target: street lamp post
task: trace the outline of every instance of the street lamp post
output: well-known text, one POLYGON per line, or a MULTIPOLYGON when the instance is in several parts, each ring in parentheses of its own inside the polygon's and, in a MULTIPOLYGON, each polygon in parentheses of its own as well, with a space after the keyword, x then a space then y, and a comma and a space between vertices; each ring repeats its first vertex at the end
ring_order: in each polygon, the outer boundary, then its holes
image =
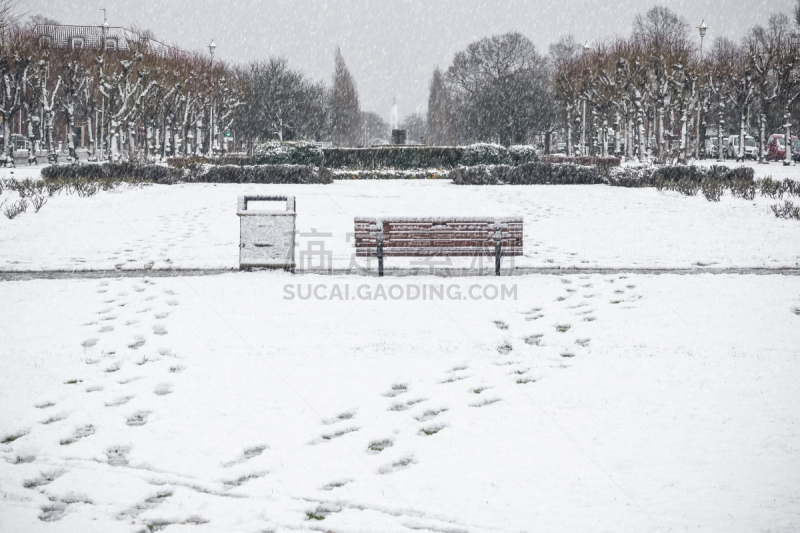
MULTIPOLYGON (((104 118, 105 96, 101 95, 102 99, 101 108, 99 128, 99 160, 104 161, 104 142, 105 138, 104 131, 104 118)), ((101 42, 101 58, 104 58, 106 47, 106 38, 108 27, 108 23, 106 17, 106 9, 101 9, 104 13, 104 19, 101 28, 102 37, 101 42)), ((99 83, 103 83, 102 78, 99 83)))
MULTIPOLYGON (((701 103, 699 89, 698 92, 698 109, 697 113, 696 136, 696 159, 699 160, 700 146, 700 134, 701 112, 701 103)), ((703 40, 708 28, 705 24, 703 20, 698 28, 700 36, 700 55, 701 67, 702 69, 703 49, 703 40)))
MULTIPOLYGON (((581 134, 580 147, 581 155, 583 156, 587 155, 586 150, 586 143, 585 139, 586 131, 586 94, 584 94, 582 98, 581 134)), ((592 49, 589 44, 587 40, 583 46, 583 53, 585 54, 592 49)))
POLYGON ((210 52, 211 60, 211 69, 212 91, 212 100, 209 111, 209 156, 213 155, 214 135, 214 113, 213 90, 213 62, 216 46, 212 38, 211 43, 207 46, 210 52))

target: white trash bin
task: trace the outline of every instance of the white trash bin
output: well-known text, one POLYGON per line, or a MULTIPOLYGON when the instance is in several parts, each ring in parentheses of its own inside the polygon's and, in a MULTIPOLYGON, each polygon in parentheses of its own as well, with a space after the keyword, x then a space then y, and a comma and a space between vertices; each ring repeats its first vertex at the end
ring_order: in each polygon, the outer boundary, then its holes
POLYGON ((237 214, 240 218, 240 270, 249 270, 258 268, 294 270, 295 266, 294 247, 295 241, 295 223, 296 219, 295 200, 293 196, 241 195, 238 199, 238 209, 237 214), (286 201, 286 207, 285 211, 261 210, 248 210, 248 203, 257 201, 286 201))

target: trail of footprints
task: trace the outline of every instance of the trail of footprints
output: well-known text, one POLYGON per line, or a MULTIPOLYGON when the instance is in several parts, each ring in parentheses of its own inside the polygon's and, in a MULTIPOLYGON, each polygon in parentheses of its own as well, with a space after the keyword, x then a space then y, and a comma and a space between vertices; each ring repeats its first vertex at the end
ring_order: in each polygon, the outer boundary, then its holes
MULTIPOLYGON (((81 395, 101 395, 103 408, 115 410, 124 424, 133 429, 146 425, 151 411, 137 407, 137 401, 142 394, 143 387, 127 391, 131 384, 143 379, 155 382, 149 392, 157 399, 173 394, 176 389, 174 380, 185 368, 169 348, 161 346, 170 333, 166 321, 180 303, 179 295, 169 289, 160 289, 157 282, 150 279, 135 281, 128 279, 100 280, 96 292, 100 298, 99 305, 85 324, 87 338, 80 343, 81 359, 69 366, 62 378, 62 386, 83 405, 85 399, 81 395), (157 372, 142 372, 140 366, 156 364, 157 372)), ((4 435, 0 440, 3 445, 10 445, 32 433, 45 431, 48 438, 51 434, 60 446, 74 446, 85 440, 89 441, 98 431, 93 424, 70 424, 70 410, 59 410, 59 403, 53 396, 34 405, 39 420, 27 429, 4 435)), ((41 507, 40 520, 49 522, 61 520, 68 511, 69 504, 92 502, 83 497, 49 495, 44 488, 67 471, 61 470, 43 470, 39 476, 24 480, 24 488, 37 490, 48 497, 50 504, 41 507)), ((128 466, 130 447, 115 447, 105 451, 109 466, 128 466)), ((15 455, 5 458, 11 464, 36 464, 36 455, 15 455)), ((263 448, 245 450, 243 461, 262 453, 263 448)), ((232 486, 243 483, 246 479, 233 479, 225 483, 232 486)), ((155 502, 145 502, 145 508, 155 502)))
MULTIPOLYGON (((641 297, 635 290, 637 286, 627 281, 627 275, 599 278, 586 275, 570 278, 565 277, 560 280, 563 291, 552 304, 534 307, 522 312, 525 327, 537 330, 521 335, 521 341, 530 349, 514 351, 514 340, 506 337, 496 347, 497 356, 494 362, 518 387, 535 383, 540 375, 531 365, 546 363, 539 354, 538 348, 546 348, 555 355, 554 368, 568 368, 567 362, 591 347, 591 338, 580 334, 584 324, 598 321, 598 310, 605 306, 601 301, 606 298, 609 306, 632 307, 641 297), (547 317, 551 315, 557 319, 549 326, 547 317)), ((448 411, 448 407, 437 405, 429 398, 412 395, 412 386, 407 383, 397 383, 390 386, 383 395, 387 402, 386 410, 396 416, 410 417, 416 421, 417 435, 423 438, 435 435, 447 427, 439 416, 448 411)), ((347 411, 323 423, 330 427, 314 444, 336 439, 360 430, 355 411, 347 411)), ((490 384, 465 388, 464 395, 467 408, 482 408, 503 401, 490 384)), ((436 381, 439 386, 456 387, 473 377, 465 364, 453 368, 436 381)), ((376 470, 381 474, 388 474, 411 466, 416 462, 412 451, 393 455, 400 458, 386 462, 376 470)), ((396 439, 388 437, 371 441, 363 452, 379 456, 386 450, 395 447, 396 439)), ((500 332, 511 332, 511 324, 499 319, 492 322, 500 332)), ((309 513, 309 519, 322 520, 330 511, 321 507, 314 513, 309 513)), ((347 482, 336 481, 324 486, 322 490, 334 490, 347 482)))

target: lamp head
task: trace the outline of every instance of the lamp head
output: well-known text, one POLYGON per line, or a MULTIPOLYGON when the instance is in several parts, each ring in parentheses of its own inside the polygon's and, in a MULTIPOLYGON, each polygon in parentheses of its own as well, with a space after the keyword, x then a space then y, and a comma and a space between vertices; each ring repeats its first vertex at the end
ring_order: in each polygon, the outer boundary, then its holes
POLYGON ((208 48, 212 57, 212 59, 216 48, 216 46, 213 40, 213 38, 211 42, 208 46, 208 48))
POLYGON ((703 20, 698 28, 701 37, 702 39, 705 35, 708 29, 703 20))

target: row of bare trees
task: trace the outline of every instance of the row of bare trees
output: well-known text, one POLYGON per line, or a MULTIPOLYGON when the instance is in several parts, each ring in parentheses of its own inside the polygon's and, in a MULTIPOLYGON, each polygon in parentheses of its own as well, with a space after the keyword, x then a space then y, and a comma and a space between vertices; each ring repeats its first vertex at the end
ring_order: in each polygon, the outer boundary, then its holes
POLYGON ((3 122, 4 153, 10 157, 14 142, 9 142, 14 125, 23 132, 31 148, 37 145, 47 152, 52 160, 56 158, 55 130, 64 131, 70 158, 76 158, 76 124, 82 124, 91 155, 116 160, 210 153, 226 148, 219 135, 230 127, 242 102, 243 89, 234 69, 222 62, 213 62, 209 57, 164 46, 154 47, 146 41, 134 45, 131 50, 69 49, 42 46, 31 24, 13 24, 5 29, 0 47, 0 116, 3 122))
POLYGON ((759 139, 762 155, 767 134, 779 132, 788 136, 800 110, 800 0, 794 25, 785 14, 773 15, 766 26, 754 26, 739 42, 717 37, 702 50, 702 42, 692 36, 688 22, 667 8, 658 6, 635 18, 632 34, 588 45, 567 36, 550 46, 547 55, 540 55, 530 40, 517 32, 480 39, 455 55, 452 65, 446 70, 435 69, 430 85, 427 120, 429 142, 440 145, 488 140, 509 144, 544 138, 547 152, 552 132, 562 131, 569 154, 624 155, 630 158, 686 159, 703 154, 706 137, 716 137, 717 145, 728 132, 739 135, 738 150, 743 150, 748 133, 759 139))
MULTIPOLYGON (((234 140, 234 146, 250 149, 259 141, 269 139, 331 141, 341 145, 355 145, 362 139, 363 124, 356 85, 337 48, 332 86, 312 81, 288 66, 286 59, 274 58, 245 65, 232 65, 199 53, 187 52, 143 39, 128 50, 74 49, 42 46, 32 23, 22 24, 12 19, 0 32, 0 117, 3 123, 4 159, 13 155, 12 133, 25 136, 31 149, 36 146, 54 160, 58 158, 56 137, 64 142, 71 158, 77 158, 78 134, 85 134, 82 144, 88 146, 90 159, 133 160, 222 153, 232 148, 227 141, 234 140)), ((29 157, 34 158, 36 150, 30 149, 29 157)))
POLYGON ((688 23, 665 7, 656 7, 636 18, 632 35, 613 39, 591 46, 581 45, 569 36, 551 46, 553 98, 558 102, 560 117, 566 131, 567 151, 602 155, 617 154, 625 156, 687 159, 702 154, 706 137, 714 137, 718 147, 727 134, 739 135, 737 157, 744 157, 745 137, 751 134, 758 139, 760 159, 764 157, 766 135, 780 132, 791 138, 792 117, 797 117, 800 86, 800 35, 785 14, 772 15, 766 26, 754 26, 739 42, 717 37, 705 51, 691 38, 688 23))

